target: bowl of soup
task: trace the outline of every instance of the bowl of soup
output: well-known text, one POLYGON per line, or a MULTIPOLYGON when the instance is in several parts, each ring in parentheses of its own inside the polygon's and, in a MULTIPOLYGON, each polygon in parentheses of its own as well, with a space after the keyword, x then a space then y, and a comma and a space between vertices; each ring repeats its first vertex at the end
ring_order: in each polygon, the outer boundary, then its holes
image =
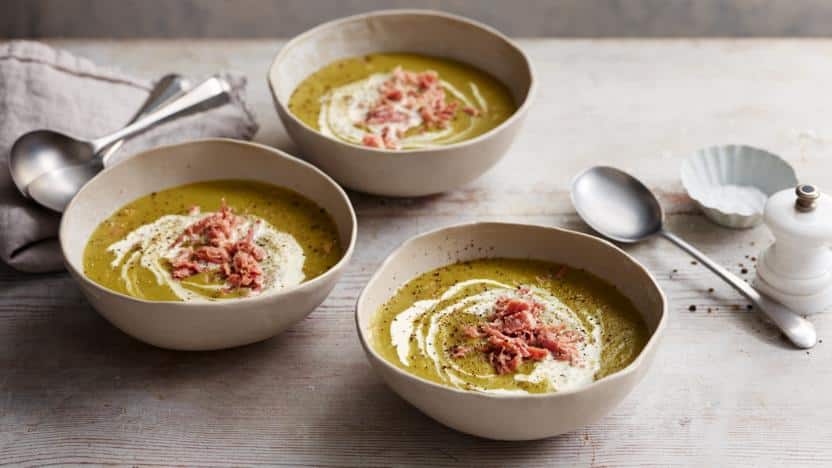
POLYGON ((440 229, 408 240, 384 261, 359 297, 356 308, 357 333, 372 366, 393 391, 437 421, 462 432, 497 440, 530 440, 560 435, 596 421, 614 409, 644 376, 652 362, 665 325, 667 310, 666 298, 654 278, 637 261, 609 242, 581 233, 552 227, 504 223, 474 223, 440 229))
POLYGON ((533 97, 535 85, 531 63, 522 50, 508 38, 488 26, 461 17, 434 11, 390 10, 354 16, 319 25, 289 41, 276 56, 267 77, 278 114, 289 135, 300 148, 301 155, 348 188, 377 195, 396 196, 419 196, 447 191, 472 181, 493 166, 507 151, 521 125, 533 97))
POLYGON ((146 343, 165 348, 183 350, 211 350, 243 345, 272 337, 309 315, 328 296, 352 255, 356 234, 356 218, 348 197, 334 181, 312 165, 279 151, 259 144, 223 139, 208 139, 152 149, 102 172, 85 186, 70 203, 63 216, 59 236, 67 268, 93 307, 117 328, 146 343))

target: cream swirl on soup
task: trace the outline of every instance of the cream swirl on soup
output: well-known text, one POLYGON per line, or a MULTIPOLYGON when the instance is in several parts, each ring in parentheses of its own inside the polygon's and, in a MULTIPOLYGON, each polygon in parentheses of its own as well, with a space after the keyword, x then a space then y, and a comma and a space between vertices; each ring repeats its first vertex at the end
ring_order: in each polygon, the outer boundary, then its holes
POLYGON ((168 286, 179 299, 186 301, 204 300, 214 292, 239 290, 245 294, 269 294, 304 281, 303 266, 305 258, 302 248, 291 235, 279 231, 259 217, 234 215, 224 204, 219 212, 203 214, 194 209, 189 215, 166 215, 129 233, 125 238, 106 247, 114 256, 111 266, 118 269, 130 294, 141 295, 130 276, 140 267, 153 273, 158 284, 168 286), (188 232, 201 225, 207 226, 208 238, 205 243, 188 232), (199 276, 203 280, 204 274, 213 275, 218 281, 195 281, 191 278, 199 276), (228 220, 224 227, 215 222, 217 218, 228 220))
POLYGON ((476 103, 447 81, 441 80, 436 72, 431 70, 420 73, 407 71, 398 66, 393 72, 373 74, 367 78, 334 89, 321 98, 321 109, 318 125, 323 134, 356 144, 390 149, 430 147, 466 139, 475 128, 473 119, 487 111, 487 105, 480 95, 477 85, 472 82, 468 83, 472 93, 479 98, 476 103), (467 124, 461 129, 449 124, 460 110, 470 116, 467 124), (453 100, 445 99, 449 93, 453 100))
POLYGON ((322 274, 340 259, 341 252, 334 223, 325 210, 296 193, 268 184, 253 181, 217 180, 186 185, 152 193, 125 205, 99 225, 88 241, 84 256, 85 274, 103 286, 141 299, 156 300, 200 301, 238 298, 275 293, 322 274), (202 214, 198 206, 206 207, 209 211, 202 214))
POLYGON ((489 74, 470 65, 444 58, 404 53, 380 53, 336 61, 315 72, 302 81, 292 94, 288 104, 290 111, 306 124, 333 138, 353 144, 392 150, 432 148, 472 139, 500 125, 516 110, 511 94, 505 86, 489 74))
POLYGON ((401 365, 409 366, 414 355, 429 360, 440 377, 452 386, 485 392, 508 393, 527 393, 521 389, 512 390, 488 388, 487 382, 503 374, 512 374, 515 381, 539 384, 549 389, 566 390, 591 383, 600 367, 601 347, 600 343, 601 325, 590 319, 585 324, 579 316, 550 293, 540 288, 516 287, 490 279, 473 279, 461 282, 446 290, 436 299, 418 301, 395 317, 390 326, 390 335, 401 365), (497 323, 504 323, 494 315, 507 305, 518 304, 517 310, 502 317, 508 320, 515 315, 525 315, 522 320, 535 322, 496 328, 497 323), (552 332, 550 349, 539 339, 523 340, 504 333, 514 329, 518 337, 527 332, 533 334, 535 328, 552 332), (492 367, 482 366, 479 353, 484 353, 492 367), (529 357, 530 366, 520 369, 524 359, 529 357), (569 352, 557 353, 563 348, 568 348, 569 352), (529 304, 530 308, 523 308, 522 304, 529 304))
POLYGON ((635 358, 646 342, 647 329, 631 303, 613 287, 587 272, 552 263, 524 259, 488 258, 447 265, 424 273, 404 284, 380 308, 372 320, 370 340, 374 349, 387 361, 406 372, 454 388, 487 393, 512 394, 555 392, 579 388, 625 367, 635 358))

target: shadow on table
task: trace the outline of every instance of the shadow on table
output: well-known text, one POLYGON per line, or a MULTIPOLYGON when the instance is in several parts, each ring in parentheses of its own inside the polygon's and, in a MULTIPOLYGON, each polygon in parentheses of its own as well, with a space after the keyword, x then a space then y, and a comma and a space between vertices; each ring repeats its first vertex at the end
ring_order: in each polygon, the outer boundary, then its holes
POLYGON ((4 309, 14 309, 13 315, 0 318, 0 358, 4 371, 2 387, 8 397, 7 410, 13 414, 24 403, 50 409, 50 418, 60 419, 64 413, 59 409, 98 407, 126 408, 131 405, 125 398, 139 394, 162 401, 167 398, 182 401, 196 395, 204 402, 213 398, 205 398, 203 383, 210 381, 218 391, 224 386, 237 385, 243 386, 253 363, 262 362, 264 349, 279 354, 284 345, 280 337, 265 342, 228 350, 209 352, 186 352, 165 350, 142 343, 121 332, 96 313, 81 295, 68 276, 59 277, 55 289, 62 292, 53 298, 40 297, 35 300, 24 295, 28 289, 23 285, 13 285, 16 305, 6 305, 4 309))
POLYGON ((334 421, 354 421, 352 425, 338 427, 324 424, 318 425, 325 430, 317 434, 318 440, 310 443, 314 446, 340 452, 340 457, 332 460, 362 464, 387 466, 400 464, 430 466, 521 466, 533 462, 538 464, 562 450, 569 451, 567 458, 589 460, 594 450, 593 443, 586 429, 580 429, 572 433, 537 441, 494 441, 461 433, 444 426, 425 415, 396 395, 373 375, 367 380, 355 384, 359 385, 361 396, 351 404, 333 405, 327 419, 334 421), (585 454, 575 448, 586 448, 585 454), (351 458, 351 454, 360 454, 351 458))

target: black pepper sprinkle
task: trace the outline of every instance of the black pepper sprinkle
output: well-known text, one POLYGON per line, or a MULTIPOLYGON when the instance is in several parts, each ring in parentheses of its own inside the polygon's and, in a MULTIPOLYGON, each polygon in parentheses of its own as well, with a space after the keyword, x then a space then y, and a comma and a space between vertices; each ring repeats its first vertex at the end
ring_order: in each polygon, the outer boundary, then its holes
POLYGON ((690 305, 688 309, 689 311, 694 312, 697 310, 697 309, 696 305, 690 305))

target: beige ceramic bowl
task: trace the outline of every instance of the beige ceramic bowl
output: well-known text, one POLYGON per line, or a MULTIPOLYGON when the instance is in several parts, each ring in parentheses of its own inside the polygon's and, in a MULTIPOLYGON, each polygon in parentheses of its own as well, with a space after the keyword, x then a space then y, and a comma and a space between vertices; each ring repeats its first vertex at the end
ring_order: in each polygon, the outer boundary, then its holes
POLYGON ((489 27, 461 17, 433 11, 391 10, 355 16, 323 24, 294 38, 278 53, 269 71, 268 80, 279 116, 292 139, 298 144, 304 157, 350 189, 385 196, 419 196, 442 192, 464 185, 482 174, 496 163, 507 151, 527 112, 534 91, 534 81, 531 63, 523 52, 506 37, 489 27), (490 73, 508 86, 519 109, 504 123, 483 135, 463 142, 431 149, 393 151, 353 145, 325 136, 297 119, 287 108, 290 96, 302 80, 335 60, 380 52, 410 52, 450 58, 470 64, 490 73))
POLYGON ((243 345, 272 337, 302 319, 323 302, 341 275, 353 252, 356 236, 356 217, 346 194, 335 182, 313 166, 272 148, 252 143, 221 139, 210 139, 157 148, 138 155, 99 174, 82 189, 67 207, 60 228, 60 242, 68 269, 93 307, 116 327, 141 341, 164 348, 183 350, 211 350, 243 345), (243 299, 205 303, 155 302, 138 299, 109 290, 86 278, 83 272, 82 256, 87 240, 95 228, 112 213, 130 201, 155 191, 197 181, 234 178, 262 181, 291 189, 314 201, 329 212, 335 221, 345 253, 338 263, 322 275, 278 294, 243 299))
POLYGON ((545 438, 568 432, 596 421, 616 407, 644 376, 654 357, 666 320, 666 299, 655 280, 636 260, 610 243, 588 235, 556 228, 530 225, 495 223, 478 223, 449 227, 418 236, 406 242, 389 256, 370 280, 357 302, 356 320, 359 336, 370 362, 383 379, 395 392, 432 418, 456 430, 486 438, 504 440, 525 440, 545 438), (464 391, 440 385, 405 372, 382 358, 371 346, 370 319, 401 285, 422 273, 451 263, 484 257, 526 258, 557 262, 589 271, 617 287, 640 311, 651 333, 649 341, 635 361, 622 370, 578 390, 556 393, 516 396, 496 395, 464 391))

